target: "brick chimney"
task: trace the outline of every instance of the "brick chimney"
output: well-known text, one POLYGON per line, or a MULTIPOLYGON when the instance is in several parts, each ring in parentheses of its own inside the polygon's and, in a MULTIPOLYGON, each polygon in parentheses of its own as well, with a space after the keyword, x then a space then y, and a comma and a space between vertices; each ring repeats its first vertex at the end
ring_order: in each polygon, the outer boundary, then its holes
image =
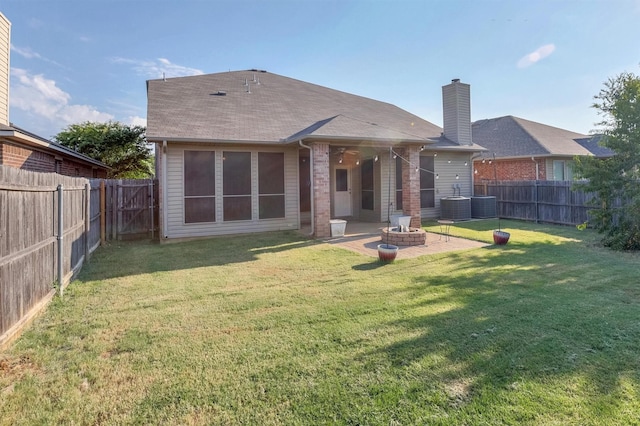
POLYGON ((4 15, 0 11, 0 124, 9 125, 9 92, 10 70, 10 42, 11 24, 4 15))
POLYGON ((442 87, 443 101, 443 122, 444 136, 448 139, 460 145, 472 145, 471 132, 470 103, 470 85, 463 83, 458 79, 453 79, 451 83, 442 87))

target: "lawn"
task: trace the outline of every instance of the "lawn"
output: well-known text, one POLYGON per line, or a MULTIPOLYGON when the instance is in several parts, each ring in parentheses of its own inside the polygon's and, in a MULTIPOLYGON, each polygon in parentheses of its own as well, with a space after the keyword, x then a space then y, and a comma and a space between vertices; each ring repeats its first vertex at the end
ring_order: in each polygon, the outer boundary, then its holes
MULTIPOLYGON (((565 425, 640 424, 640 271, 638 254, 617 253, 598 247, 593 231, 502 220, 502 228, 512 233, 509 244, 386 263, 288 232, 167 244, 117 243, 98 250, 61 301, 58 297, 10 349, 0 354, 0 424, 290 424, 443 425, 550 424, 565 425)), ((452 235, 490 241, 495 221, 476 221, 452 226, 452 235)), ((427 224, 426 229, 438 231, 437 224, 427 224)))

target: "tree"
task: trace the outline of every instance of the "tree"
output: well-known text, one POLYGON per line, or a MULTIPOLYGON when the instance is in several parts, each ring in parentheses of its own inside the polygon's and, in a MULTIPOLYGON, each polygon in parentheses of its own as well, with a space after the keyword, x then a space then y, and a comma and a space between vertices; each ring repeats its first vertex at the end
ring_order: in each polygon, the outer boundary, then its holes
POLYGON ((591 216, 594 220, 592 224, 600 233, 604 234, 603 241, 604 245, 619 250, 640 250, 640 78, 632 73, 623 73, 606 81, 605 86, 595 98, 594 106, 605 119, 598 125, 604 126, 603 137, 600 144, 614 151, 615 155, 604 159, 597 159, 593 157, 577 157, 575 169, 577 176, 588 180, 576 184, 582 189, 595 194, 594 201, 599 208, 591 211, 591 216))
POLYGON ((57 142, 78 152, 102 162, 111 168, 108 178, 147 178, 153 175, 153 160, 150 149, 146 142, 145 127, 134 125, 127 125, 117 122, 110 122, 105 123, 89 122, 70 125, 55 136, 57 142))

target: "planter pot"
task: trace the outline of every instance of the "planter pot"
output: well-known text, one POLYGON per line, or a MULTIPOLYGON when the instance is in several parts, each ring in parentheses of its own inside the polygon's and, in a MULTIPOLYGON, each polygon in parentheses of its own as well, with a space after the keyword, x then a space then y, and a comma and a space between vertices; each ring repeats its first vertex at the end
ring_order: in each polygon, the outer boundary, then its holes
POLYGON ((503 231, 498 230, 494 230, 493 232, 493 236, 494 242, 496 245, 506 245, 510 237, 510 233, 503 231))
POLYGON ((380 262, 390 262, 394 261, 398 253, 399 247, 394 245, 388 244, 380 244, 377 246, 379 258, 380 262))

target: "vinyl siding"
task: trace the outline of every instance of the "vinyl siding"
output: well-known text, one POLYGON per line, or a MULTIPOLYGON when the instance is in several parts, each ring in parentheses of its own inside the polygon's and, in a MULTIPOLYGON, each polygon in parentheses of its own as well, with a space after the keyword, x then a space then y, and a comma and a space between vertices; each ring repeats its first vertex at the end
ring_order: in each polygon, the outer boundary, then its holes
POLYGON ((9 125, 9 84, 10 62, 10 36, 11 24, 0 12, 0 124, 9 125))
MULTIPOLYGON (((453 185, 460 184, 460 195, 468 197, 472 195, 472 174, 473 168, 471 164, 469 153, 439 152, 434 162, 435 173, 439 175, 435 182, 435 208, 421 209, 421 217, 427 219, 434 219, 440 217, 440 199, 454 195, 453 185), (458 173, 459 179, 454 178, 458 173), (466 160, 467 166, 464 165, 466 160)), ((458 195, 458 190, 456 189, 454 194, 458 195)), ((431 152, 424 155, 433 155, 431 152)))
POLYGON ((280 149, 264 147, 256 147, 242 148, 230 146, 178 145, 168 144, 167 160, 167 238, 184 238, 260 232, 299 229, 298 160, 298 150, 290 148, 280 149), (216 222, 210 223, 184 223, 184 191, 183 178, 184 174, 183 157, 185 150, 215 150, 216 166, 215 172, 216 186, 216 222), (223 222, 223 198, 222 181, 223 177, 222 158, 222 151, 252 152, 251 160, 252 174, 251 179, 252 201, 252 220, 223 222), (258 220, 259 211, 257 166, 258 160, 258 152, 284 152, 285 192, 285 218, 258 220))
POLYGON ((471 134, 470 107, 470 85, 457 82, 442 87, 443 99, 443 127, 444 133, 447 138, 460 145, 471 145, 471 134))

